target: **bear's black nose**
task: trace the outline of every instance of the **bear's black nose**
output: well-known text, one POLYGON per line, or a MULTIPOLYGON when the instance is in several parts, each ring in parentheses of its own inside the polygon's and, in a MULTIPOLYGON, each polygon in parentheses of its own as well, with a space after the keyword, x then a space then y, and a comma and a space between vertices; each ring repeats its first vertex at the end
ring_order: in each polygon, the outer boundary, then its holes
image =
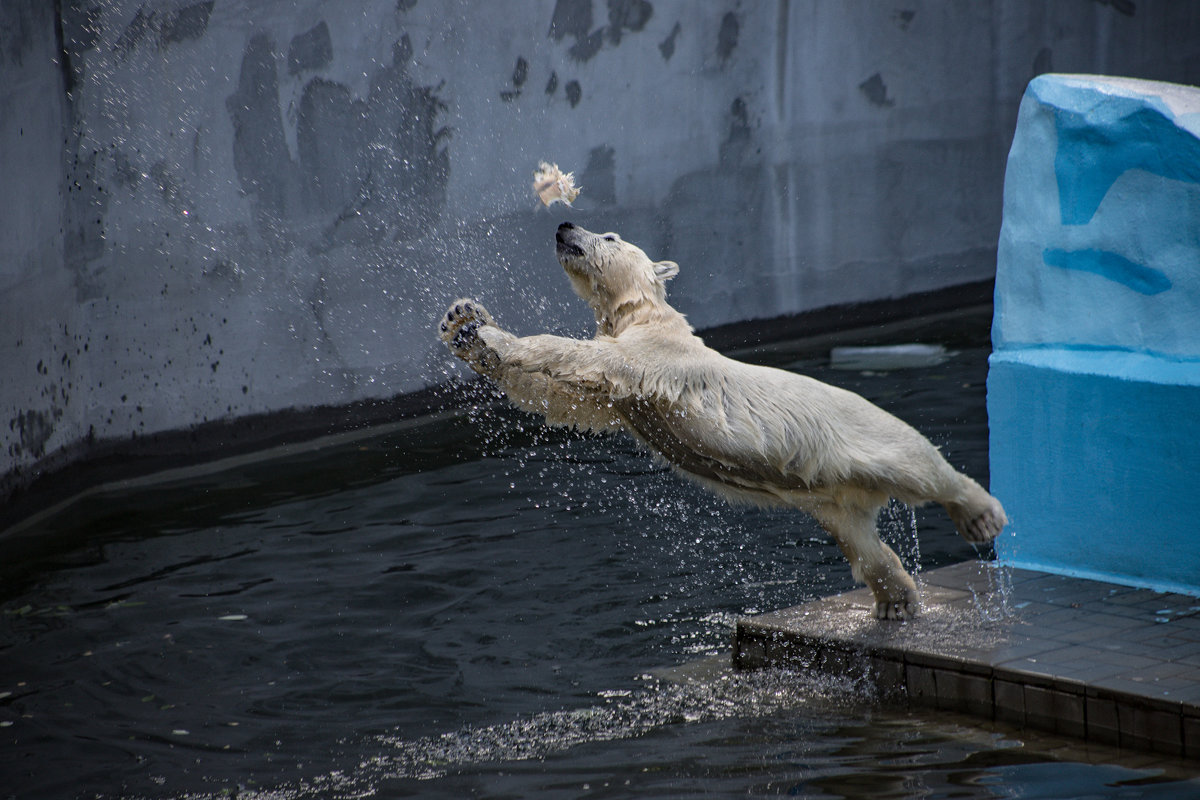
POLYGON ((575 240, 580 238, 573 233, 578 228, 573 223, 565 222, 558 227, 556 234, 556 251, 560 259, 565 257, 572 258, 583 257, 584 251, 575 240))

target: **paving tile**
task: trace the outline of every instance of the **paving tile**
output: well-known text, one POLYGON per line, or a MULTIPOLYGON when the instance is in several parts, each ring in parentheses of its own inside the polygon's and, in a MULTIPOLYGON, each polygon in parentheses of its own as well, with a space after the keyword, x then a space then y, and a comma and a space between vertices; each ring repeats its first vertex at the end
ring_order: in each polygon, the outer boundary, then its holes
POLYGON ((1044 635, 1051 632, 1059 634, 1096 627, 1082 616, 1077 609, 1064 607, 1039 615, 1036 624, 1044 635))
POLYGON ((962 652, 957 649, 952 651, 944 650, 940 652, 929 650, 919 650, 914 649, 904 652, 904 662, 941 669, 945 669, 972 674, 991 675, 991 664, 987 661, 978 657, 978 653, 962 652))
POLYGON ((1143 630, 1129 631, 1127 641, 1145 649, 1148 655, 1164 648, 1179 644, 1178 640, 1165 634, 1160 628, 1148 628, 1143 630))
POLYGON ((1165 661, 1181 664, 1193 673, 1200 673, 1197 663, 1200 658, 1200 648, 1195 643, 1185 642, 1161 648, 1155 650, 1155 656, 1165 661))
POLYGON ((1120 745, 1120 732, 1118 704, 1114 698, 1088 696, 1085 701, 1086 717, 1086 738, 1110 745, 1120 745))
POLYGON ((1064 735, 1081 738, 1086 735, 1086 698, 1082 691, 1076 692, 1068 692, 1056 690, 1052 696, 1052 712, 1055 718, 1055 732, 1064 735))
MULTIPOLYGON (((1190 677, 1180 676, 1169 676, 1167 677, 1157 677, 1138 679, 1134 679, 1134 683, 1139 683, 1149 687, 1149 695, 1153 697, 1160 697, 1166 700, 1173 701, 1180 698, 1182 694, 1186 692, 1195 685, 1195 681, 1190 677)), ((1108 680, 1102 677, 1101 681, 1108 680)))
POLYGON ((1069 693, 1052 689, 1026 685, 1024 689, 1025 719, 1028 726, 1043 730, 1074 736, 1085 736, 1085 697, 1080 694, 1069 693))
POLYGON ((1038 639, 998 645, 994 647, 979 651, 973 654, 978 663, 994 669, 995 665, 1031 657, 1036 658, 1043 657, 1046 653, 1062 647, 1061 643, 1038 639))
POLYGON ((1081 630, 1087 630, 1096 631, 1105 629, 1096 620, 1074 608, 1066 607, 1058 607, 1055 611, 1044 614, 1039 617, 1036 624, 1040 629, 1047 629, 1051 628, 1058 632, 1081 630))
POLYGON ((1123 642, 1130 631, 1139 630, 1142 623, 1133 618, 1107 615, 1093 615, 1085 621, 1084 625, 1080 626, 1079 631, 1089 631, 1093 636, 1092 640, 1080 639, 1081 643, 1087 643, 1104 644, 1112 642, 1123 642))
POLYGON ((1161 665, 1165 660, 1148 655, 1145 650, 1138 652, 1131 652, 1106 646, 1099 646, 1093 644, 1074 644, 1065 646, 1054 652, 1055 658, 1063 660, 1089 660, 1130 670, 1135 669, 1147 669, 1161 665))
POLYGON ((1160 595, 1161 601, 1160 608, 1165 611, 1192 612, 1200 612, 1200 603, 1197 598, 1179 594, 1167 593, 1160 595))
POLYGON ((992 677, 949 670, 935 670, 934 679, 937 698, 937 708, 944 710, 953 711, 991 718, 994 710, 992 677))
POLYGON ((1156 659, 1152 657, 1129 652, 1105 649, 1095 649, 1096 660, 1108 665, 1121 668, 1125 674, 1134 674, 1154 667, 1162 663, 1162 659, 1156 659))
POLYGON ((1039 599, 1035 599, 1019 596, 1010 599, 1008 605, 1012 613, 1021 620, 1033 625, 1040 625, 1040 617, 1046 613, 1060 611, 1060 606, 1044 602, 1039 599))
POLYGON ((1158 649, 1168 647, 1176 647, 1182 645, 1191 645, 1200 653, 1200 630, 1196 631, 1187 630, 1173 622, 1164 624, 1155 623, 1141 626, 1124 632, 1122 638, 1148 648, 1158 649))
POLYGON ((1080 696, 1086 696, 1087 682, 1079 679, 1067 676, 1063 676, 1056 678, 1054 685, 1056 689, 1080 696))
POLYGON ((1130 625, 1129 620, 1134 620, 1143 625, 1146 618, 1145 614, 1135 607, 1109 604, 1105 599, 1084 606, 1084 613, 1092 619, 1098 621, 1104 621, 1115 625, 1119 623, 1126 627, 1130 625))
POLYGON ((1165 635, 1178 640, 1197 644, 1200 648, 1200 619, 1190 617, 1183 619, 1176 619, 1162 625, 1165 635))
POLYGON ((1200 617, 1188 617, 1173 620, 1165 625, 1169 630, 1169 635, 1187 641, 1200 643, 1200 617))
POLYGON ((1170 696, 1172 700, 1176 700, 1191 711, 1195 716, 1200 717, 1200 681, 1193 680, 1190 685, 1171 690, 1170 696))
POLYGON ((994 562, 990 562, 989 566, 998 572, 1007 574, 1013 585, 1034 581, 1046 577, 1045 573, 1002 565, 999 565, 994 562))
POLYGON ((931 707, 936 707, 937 695, 933 668, 920 666, 912 664, 905 664, 906 685, 909 697, 915 704, 931 707))
POLYGON ((1188 758, 1200 759, 1200 716, 1185 715, 1182 722, 1183 740, 1183 755, 1188 758))
POLYGON ((1113 596, 1108 602, 1116 604, 1127 605, 1153 604, 1163 598, 1165 594, 1147 589, 1131 589, 1130 591, 1113 596))
POLYGON ((868 669, 867 674, 879 689, 884 697, 895 698, 899 696, 907 696, 905 666, 902 661, 877 657, 871 657, 868 662, 868 669))
POLYGON ((1062 677, 1053 657, 1054 652, 1034 657, 1020 658, 995 664, 994 668, 998 674, 1004 674, 1007 679, 1016 680, 1032 685, 1052 687, 1056 679, 1062 677))
POLYGON ((1116 676, 1124 668, 1096 661, 1081 660, 1066 662, 1060 661, 1046 666, 1046 672, 1052 674, 1057 681, 1071 681, 1085 683, 1116 676))
POLYGON ((1076 581, 1055 593, 1054 602, 1079 610, 1086 606, 1095 607, 1119 595, 1110 585, 1080 581, 1076 581))
POLYGON ((1190 685, 1197 682, 1196 671, 1188 665, 1170 661, 1163 661, 1158 664, 1139 672, 1138 676, 1146 680, 1174 679, 1179 681, 1183 681, 1190 685))
POLYGON ((1019 725, 1025 725, 1025 704, 1024 685, 1018 682, 993 678, 994 704, 994 718, 998 721, 1019 725))
POLYGON ((1103 689, 1121 695, 1125 695, 1129 698, 1126 702, 1137 702, 1152 707, 1162 707, 1181 704, 1175 698, 1173 688, 1169 686, 1165 687, 1160 686, 1158 682, 1132 679, 1121 677, 1108 677, 1095 680, 1089 685, 1099 689, 1103 689))
POLYGON ((987 584, 1000 581, 1020 580, 1038 576, 1040 574, 1027 571, 1000 567, 993 562, 971 560, 924 572, 922 576, 928 584, 955 587, 965 586, 969 583, 982 583, 987 584))
POLYGON ((1183 715, 1177 711, 1173 712, 1154 709, 1140 708, 1128 705, 1118 705, 1121 745, 1151 750, 1174 755, 1181 755, 1183 751, 1183 715))

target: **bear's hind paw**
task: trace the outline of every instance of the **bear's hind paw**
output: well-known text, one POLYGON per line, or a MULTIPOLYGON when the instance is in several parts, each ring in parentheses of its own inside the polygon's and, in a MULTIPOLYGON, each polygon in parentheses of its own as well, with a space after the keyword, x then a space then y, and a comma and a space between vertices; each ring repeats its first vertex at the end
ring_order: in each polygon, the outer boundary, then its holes
POLYGON ((880 620, 903 621, 907 621, 916 617, 919 610, 919 606, 908 603, 896 603, 888 601, 876 602, 875 617, 880 620))
POLYGON ((956 517, 954 521, 960 533, 964 539, 973 544, 986 544, 995 539, 1007 524, 1008 520, 1001 504, 993 497, 989 497, 987 505, 982 510, 974 509, 976 513, 972 516, 968 516, 969 512, 956 517))

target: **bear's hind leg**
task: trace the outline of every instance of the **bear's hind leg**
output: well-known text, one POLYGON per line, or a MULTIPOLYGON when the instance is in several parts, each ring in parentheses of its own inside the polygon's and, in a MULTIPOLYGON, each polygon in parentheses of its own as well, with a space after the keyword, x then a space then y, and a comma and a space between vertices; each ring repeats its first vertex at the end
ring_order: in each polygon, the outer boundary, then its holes
POLYGON ((917 461, 901 474, 889 476, 881 485, 891 496, 912 506, 919 506, 929 502, 936 502, 944 507, 960 534, 966 541, 977 545, 990 543, 1002 530, 1008 522, 1003 506, 976 481, 955 469, 931 445, 925 448, 925 461, 917 461))
POLYGON ((823 527, 834 539, 850 563, 853 576, 870 587, 876 603, 875 616, 879 619, 907 620, 915 616, 919 609, 919 595, 914 579, 906 572, 896 553, 879 538, 876 522, 881 505, 867 509, 846 507, 839 505, 826 505, 816 510, 814 515, 823 527))

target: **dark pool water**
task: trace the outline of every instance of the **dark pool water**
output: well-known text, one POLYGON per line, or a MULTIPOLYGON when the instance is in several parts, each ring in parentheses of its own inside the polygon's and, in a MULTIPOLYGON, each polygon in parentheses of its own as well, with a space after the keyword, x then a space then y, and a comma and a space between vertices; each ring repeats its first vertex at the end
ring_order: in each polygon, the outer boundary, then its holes
MULTIPOLYGON (((736 616, 791 605, 853 586, 848 568, 818 527, 799 514, 728 507, 675 477, 622 438, 593 439, 546 431, 527 416, 485 406, 349 441, 146 487, 101 492, 0 545, 0 797, 669 797, 779 794, 806 797, 939 798, 1200 797, 1200 785, 1186 768, 1154 761, 880 705, 863 686, 799 673, 733 673, 723 665, 736 616)), ((919 426, 957 465, 986 478, 986 342, 956 342, 957 355, 939 366, 873 375, 829 370, 820 354, 774 351, 757 357, 855 389, 919 426)), ((908 562, 929 568, 974 556, 938 509, 919 512, 920 546, 913 545, 909 513, 896 509, 889 533, 908 562)))

